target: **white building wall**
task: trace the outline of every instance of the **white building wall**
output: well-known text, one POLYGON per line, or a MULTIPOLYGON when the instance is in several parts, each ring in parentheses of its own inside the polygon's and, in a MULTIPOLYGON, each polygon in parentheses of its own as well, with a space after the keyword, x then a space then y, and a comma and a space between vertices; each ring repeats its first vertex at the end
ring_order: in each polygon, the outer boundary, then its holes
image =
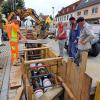
POLYGON ((57 23, 62 22, 69 22, 69 18, 72 16, 75 17, 75 13, 74 15, 75 12, 67 14, 57 17, 56 18, 57 23))

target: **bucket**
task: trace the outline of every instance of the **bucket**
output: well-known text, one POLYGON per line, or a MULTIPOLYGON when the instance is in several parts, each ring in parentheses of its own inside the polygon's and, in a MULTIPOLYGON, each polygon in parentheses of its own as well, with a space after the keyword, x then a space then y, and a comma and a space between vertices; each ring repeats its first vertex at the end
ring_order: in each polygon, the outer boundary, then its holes
POLYGON ((51 89, 53 87, 51 86, 52 84, 48 78, 45 78, 43 81, 43 86, 46 87, 48 87, 44 89, 45 92, 51 89), (50 87, 49 88, 49 86, 50 86, 50 87))
POLYGON ((35 94, 35 96, 36 100, 39 100, 39 96, 40 98, 43 94, 43 90, 41 89, 39 89, 34 92, 35 94))

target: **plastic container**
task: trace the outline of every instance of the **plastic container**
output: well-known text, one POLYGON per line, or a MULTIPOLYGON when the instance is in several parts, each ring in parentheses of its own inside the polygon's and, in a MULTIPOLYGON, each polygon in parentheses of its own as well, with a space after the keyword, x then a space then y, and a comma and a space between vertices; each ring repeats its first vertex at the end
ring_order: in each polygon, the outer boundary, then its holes
POLYGON ((44 90, 45 92, 51 89, 52 89, 52 85, 51 87, 52 84, 50 80, 46 77, 43 81, 43 86, 48 88, 44 88, 44 90))
POLYGON ((36 100, 39 100, 39 96, 40 98, 43 94, 43 90, 42 89, 38 89, 34 92, 35 94, 35 96, 36 100))

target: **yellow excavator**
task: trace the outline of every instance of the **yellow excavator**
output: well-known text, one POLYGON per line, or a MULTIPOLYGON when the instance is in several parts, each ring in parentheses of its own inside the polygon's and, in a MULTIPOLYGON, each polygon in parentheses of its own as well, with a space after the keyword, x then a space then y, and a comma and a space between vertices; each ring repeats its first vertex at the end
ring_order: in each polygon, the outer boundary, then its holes
POLYGON ((42 35, 41 30, 44 25, 42 22, 43 21, 39 19, 39 17, 34 10, 34 9, 29 8, 27 9, 19 9, 15 12, 11 12, 8 17, 8 21, 9 20, 13 17, 11 16, 16 16, 17 14, 20 18, 22 20, 28 16, 31 16, 35 21, 37 25, 39 25, 38 33, 40 33, 38 37, 39 38, 46 38, 47 37, 49 33, 47 29, 45 27, 45 30, 43 34, 42 35))
POLYGON ((30 16, 38 23, 36 24, 40 24, 41 21, 40 21, 39 17, 33 9, 27 8, 29 9, 18 9, 17 11, 13 12, 10 13, 8 17, 8 21, 9 20, 13 17, 12 16, 18 15, 21 19, 22 21, 25 17, 30 16))

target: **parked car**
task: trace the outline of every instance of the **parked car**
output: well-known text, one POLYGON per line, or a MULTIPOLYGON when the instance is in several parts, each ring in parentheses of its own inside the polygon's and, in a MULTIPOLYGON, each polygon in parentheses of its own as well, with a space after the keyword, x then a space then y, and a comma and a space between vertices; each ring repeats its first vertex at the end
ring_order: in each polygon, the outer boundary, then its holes
MULTIPOLYGON (((95 34, 95 38, 91 41, 92 47, 89 52, 89 55, 95 57, 99 54, 100 50, 100 25, 94 24, 89 24, 90 28, 91 26, 91 31, 95 34)), ((68 44, 68 38, 67 41, 65 43, 65 48, 68 52, 68 46, 69 42, 68 44)))
POLYGON ((95 24, 91 24, 92 28, 92 32, 95 34, 96 38, 91 41, 92 47, 89 52, 89 55, 95 57, 99 54, 100 50, 100 25, 95 24))

